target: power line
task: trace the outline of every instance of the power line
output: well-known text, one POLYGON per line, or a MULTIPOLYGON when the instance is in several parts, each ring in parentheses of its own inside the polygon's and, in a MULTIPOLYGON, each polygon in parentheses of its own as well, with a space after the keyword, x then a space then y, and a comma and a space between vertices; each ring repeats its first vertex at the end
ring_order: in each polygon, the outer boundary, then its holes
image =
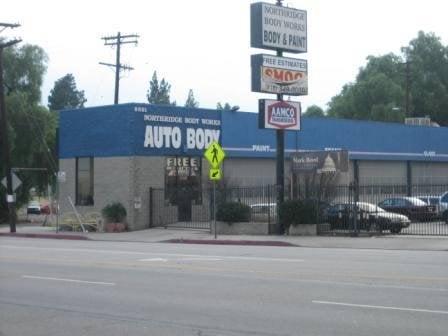
POLYGON ((0 29, 0 32, 3 32, 5 29, 10 28, 15 28, 20 27, 20 24, 3 23, 0 23, 0 27, 2 27, 2 29, 0 29))
POLYGON ((125 65, 120 63, 120 54, 121 44, 127 44, 132 43, 137 45, 138 41, 139 35, 135 34, 123 35, 119 32, 116 36, 112 36, 102 37, 104 41, 104 45, 109 46, 116 46, 116 63, 114 64, 102 62, 99 62, 99 64, 107 66, 114 67, 115 69, 115 87, 114 104, 118 104, 119 98, 119 88, 120 72, 123 68, 123 70, 135 70, 131 67, 129 65, 125 65))

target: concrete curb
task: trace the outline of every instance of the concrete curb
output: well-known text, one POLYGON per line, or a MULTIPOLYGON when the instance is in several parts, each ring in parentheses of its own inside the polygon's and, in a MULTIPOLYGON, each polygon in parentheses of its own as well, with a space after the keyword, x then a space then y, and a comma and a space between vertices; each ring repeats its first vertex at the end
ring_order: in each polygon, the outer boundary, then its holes
POLYGON ((0 233, 0 236, 12 237, 27 238, 31 238, 52 239, 57 239, 76 240, 89 240, 89 238, 84 236, 77 235, 57 234, 49 234, 29 233, 0 233))
POLYGON ((169 240, 159 241, 162 243, 190 244, 197 244, 220 245, 233 245, 256 246, 266 246, 287 247, 301 247, 298 245, 286 242, 278 241, 267 241, 245 240, 217 240, 195 239, 171 239, 169 240))

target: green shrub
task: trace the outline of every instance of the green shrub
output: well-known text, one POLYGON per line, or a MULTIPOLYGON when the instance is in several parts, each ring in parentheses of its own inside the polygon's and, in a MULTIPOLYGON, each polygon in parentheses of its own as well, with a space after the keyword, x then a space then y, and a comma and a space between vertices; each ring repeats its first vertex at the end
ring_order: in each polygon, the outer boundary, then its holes
POLYGON ((113 203, 109 204, 102 209, 102 214, 106 221, 110 223, 122 223, 124 220, 127 214, 126 210, 122 204, 118 202, 113 203))
POLYGON ((250 208, 248 205, 238 202, 226 202, 219 205, 216 216, 217 220, 229 223, 229 224, 237 222, 249 222, 250 218, 250 208))
POLYGON ((283 202, 280 208, 279 219, 284 226, 288 227, 291 225, 295 226, 301 224, 316 224, 318 220, 316 204, 315 202, 304 200, 291 200, 283 202))

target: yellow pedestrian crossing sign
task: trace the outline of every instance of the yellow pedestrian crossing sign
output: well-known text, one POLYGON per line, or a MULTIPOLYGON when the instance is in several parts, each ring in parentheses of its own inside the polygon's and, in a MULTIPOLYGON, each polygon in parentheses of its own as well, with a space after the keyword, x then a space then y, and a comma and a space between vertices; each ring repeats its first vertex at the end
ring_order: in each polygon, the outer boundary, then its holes
POLYGON ((218 168, 220 164, 224 159, 225 157, 225 153, 221 146, 220 146, 218 142, 214 141, 209 146, 205 152, 204 155, 210 164, 212 168, 218 168))
POLYGON ((222 172, 220 168, 211 168, 209 171, 209 176, 210 180, 214 181, 218 181, 221 180, 222 176, 222 172))

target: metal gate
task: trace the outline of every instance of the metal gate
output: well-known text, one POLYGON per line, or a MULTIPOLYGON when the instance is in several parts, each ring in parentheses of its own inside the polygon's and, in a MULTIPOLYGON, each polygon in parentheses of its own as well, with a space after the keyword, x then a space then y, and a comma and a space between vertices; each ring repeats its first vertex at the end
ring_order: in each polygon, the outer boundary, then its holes
POLYGON ((212 217, 210 209, 211 205, 211 199, 209 193, 190 187, 182 187, 170 190, 150 188, 149 194, 149 227, 182 228, 210 230, 212 217))
MULTIPOLYGON (((182 228, 193 229, 210 230, 213 219, 213 189, 209 188, 202 189, 190 187, 178 187, 180 188, 164 189, 150 188, 149 193, 149 227, 182 228)), ((216 202, 218 212, 221 205, 228 202, 238 202, 244 204, 250 208, 250 215, 249 222, 266 223, 269 228, 269 232, 274 232, 277 224, 277 219, 275 197, 275 186, 253 186, 249 187, 238 187, 228 188, 220 187, 216 189, 216 202)))

